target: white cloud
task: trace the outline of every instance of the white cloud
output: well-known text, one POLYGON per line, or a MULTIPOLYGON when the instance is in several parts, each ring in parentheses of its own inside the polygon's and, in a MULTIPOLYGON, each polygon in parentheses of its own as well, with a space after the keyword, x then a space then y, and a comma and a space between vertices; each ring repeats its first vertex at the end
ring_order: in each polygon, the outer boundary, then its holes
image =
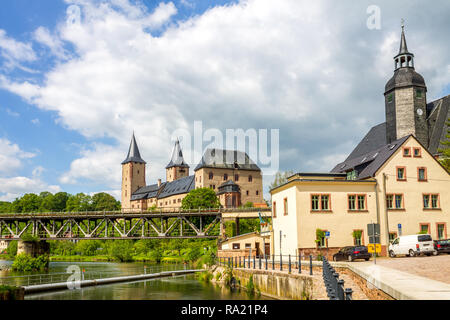
POLYGON ((66 51, 63 46, 63 43, 58 36, 52 35, 48 29, 44 27, 39 27, 39 28, 35 30, 34 35, 33 34, 35 41, 36 41, 48 47, 53 55, 60 59, 65 59, 68 57, 66 51))
POLYGON ((21 150, 17 144, 13 144, 12 142, 5 138, 0 138, 0 174, 8 175, 13 173, 22 167, 22 160, 29 159, 35 157, 35 154, 21 150))
MULTIPOLYGON (((104 183, 113 190, 120 186, 120 163, 125 157, 131 133, 135 129, 142 156, 147 161, 150 180, 163 176, 171 150, 170 133, 179 128, 190 129, 194 120, 204 120, 204 127, 229 128, 281 128, 281 148, 289 151, 281 161, 288 168, 299 165, 305 170, 328 170, 354 147, 371 126, 384 121, 383 93, 385 84, 393 72, 393 57, 396 53, 400 30, 396 14, 400 7, 410 20, 426 11, 428 17, 446 15, 441 6, 405 5, 401 3, 383 2, 383 28, 379 31, 368 30, 365 26, 367 3, 342 2, 339 6, 326 2, 251 0, 212 8, 185 21, 172 21, 177 9, 173 3, 161 3, 151 14, 141 5, 136 5, 127 0, 115 0, 110 3, 80 0, 71 0, 66 2, 81 7, 81 22, 60 24, 57 32, 41 29, 40 42, 59 49, 61 43, 68 42, 74 49, 74 57, 57 65, 46 73, 42 84, 13 80, 0 75, 0 86, 21 96, 42 109, 57 112, 60 125, 83 134, 90 141, 105 137, 112 138, 116 145, 93 143, 85 149, 61 178, 61 183, 77 183, 85 179, 104 183)), ((418 27, 407 34, 409 48, 416 54, 416 66, 428 81, 430 97, 434 95, 450 82, 447 52, 449 44, 444 33, 437 33, 417 22, 418 27)), ((439 25, 449 26, 444 20, 439 25)))
POLYGON ((21 67, 20 63, 24 62, 28 62, 35 61, 37 58, 35 53, 30 43, 25 43, 17 41, 15 39, 8 37, 5 30, 0 29, 0 54, 5 60, 5 66, 9 68, 16 67, 21 67))
POLYGON ((21 196, 26 193, 39 193, 43 191, 48 191, 54 193, 61 191, 60 187, 56 185, 49 185, 44 182, 36 177, 31 178, 19 176, 18 177, 8 178, 0 178, 0 201, 11 201, 21 196))
POLYGON ((40 120, 36 118, 37 119, 33 119, 32 118, 31 123, 35 125, 39 125, 40 124, 40 120))

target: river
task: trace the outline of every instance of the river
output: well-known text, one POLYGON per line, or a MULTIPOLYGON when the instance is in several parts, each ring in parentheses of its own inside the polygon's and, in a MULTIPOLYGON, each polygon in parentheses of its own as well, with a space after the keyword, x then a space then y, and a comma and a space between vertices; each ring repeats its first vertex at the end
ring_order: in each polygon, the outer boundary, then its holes
MULTIPOLYGON (((206 283, 199 281, 193 274, 184 276, 156 279, 141 281, 130 283, 122 283, 77 289, 35 294, 25 296, 25 300, 224 300, 222 299, 231 300, 266 299, 262 296, 258 297, 251 297, 243 290, 234 289, 210 283, 206 283)), ((144 263, 138 263, 92 262, 51 262, 49 266, 49 274, 58 274, 65 273, 68 267, 72 265, 78 266, 81 270, 85 270, 86 274, 101 272, 110 276, 115 276, 144 273, 144 263)), ((185 265, 165 264, 146 264, 146 273, 155 273, 163 271, 182 270, 189 267, 185 265)), ((27 285, 25 277, 13 279, 16 285, 27 285)), ((0 277, 16 275, 21 274, 11 272, 1 271, 0 277)), ((10 261, 0 261, 0 265, 11 265, 10 261)), ((34 273, 35 274, 42 274, 42 272, 34 273)), ((67 274, 67 278, 71 275, 67 274)))

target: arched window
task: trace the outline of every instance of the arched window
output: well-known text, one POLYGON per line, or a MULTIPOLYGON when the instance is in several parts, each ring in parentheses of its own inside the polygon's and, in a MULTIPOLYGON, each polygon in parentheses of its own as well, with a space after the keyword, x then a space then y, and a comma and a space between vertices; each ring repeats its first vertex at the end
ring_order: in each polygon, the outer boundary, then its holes
POLYGON ((249 175, 248 180, 248 182, 252 182, 253 178, 252 179, 252 175, 249 175))
POLYGON ((228 174, 225 173, 223 177, 223 180, 226 181, 228 180, 228 174))
POLYGON ((209 180, 212 180, 214 176, 213 172, 209 172, 209 180))

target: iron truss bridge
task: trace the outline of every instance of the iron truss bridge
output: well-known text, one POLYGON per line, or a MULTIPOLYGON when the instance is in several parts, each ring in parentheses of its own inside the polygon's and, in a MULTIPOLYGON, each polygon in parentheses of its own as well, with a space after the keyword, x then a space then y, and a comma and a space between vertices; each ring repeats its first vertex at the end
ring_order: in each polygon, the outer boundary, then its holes
POLYGON ((193 238, 219 238, 223 233, 223 223, 225 219, 246 218, 258 217, 259 211, 270 216, 270 208, 250 208, 246 209, 213 209, 184 211, 177 209, 150 211, 121 211, 36 213, 0 214, 0 240, 6 240, 21 239, 26 233, 41 240, 69 240, 92 239, 150 239, 193 238))

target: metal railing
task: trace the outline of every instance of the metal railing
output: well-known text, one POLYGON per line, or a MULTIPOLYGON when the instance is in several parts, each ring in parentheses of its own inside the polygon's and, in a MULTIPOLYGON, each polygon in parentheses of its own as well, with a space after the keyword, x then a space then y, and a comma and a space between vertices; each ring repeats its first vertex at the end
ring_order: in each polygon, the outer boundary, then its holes
MULTIPOLYGON (((43 284, 59 283, 68 281, 69 277, 73 276, 73 273, 62 272, 58 273, 38 274, 31 275, 9 276, 4 277, 0 277, 0 284, 5 285, 14 285, 25 286, 43 284)), ((146 267, 142 273, 142 270, 135 270, 132 272, 127 272, 127 274, 123 274, 119 271, 99 271, 81 272, 80 277, 82 278, 79 280, 91 280, 98 279, 107 278, 115 276, 130 276, 135 275, 146 274, 146 267)))
POLYGON ((323 278, 327 293, 330 300, 352 300, 352 294, 353 292, 351 288, 344 288, 344 279, 339 279, 339 275, 331 265, 325 257, 323 257, 323 278))
POLYGON ((303 268, 303 272, 313 275, 313 261, 317 261, 317 256, 309 255, 310 256, 287 255, 260 255, 258 256, 252 255, 246 256, 224 257, 219 257, 218 260, 219 265, 226 266, 233 268, 242 268, 259 270, 286 271, 290 273, 295 272, 301 274, 302 272, 302 264, 308 266, 303 268))

